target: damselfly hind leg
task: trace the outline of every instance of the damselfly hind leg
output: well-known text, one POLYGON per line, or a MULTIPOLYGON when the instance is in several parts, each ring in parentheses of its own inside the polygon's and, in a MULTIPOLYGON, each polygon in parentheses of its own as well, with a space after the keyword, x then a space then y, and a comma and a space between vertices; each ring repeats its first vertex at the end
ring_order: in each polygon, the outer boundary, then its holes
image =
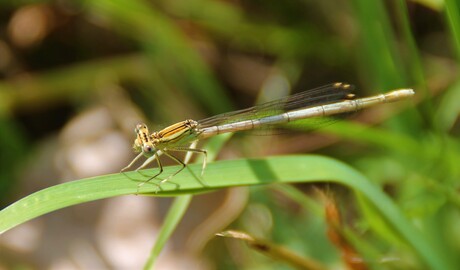
MULTIPOLYGON (((203 149, 194 148, 194 144, 192 144, 189 148, 185 147, 179 147, 171 149, 171 151, 174 151, 187 152, 187 156, 190 153, 196 153, 203 154, 204 156, 203 160, 201 173, 201 177, 203 177, 204 173, 207 163, 207 151, 203 149)), ((201 180, 205 186, 209 186, 205 183, 204 179, 201 179, 201 180)), ((186 161, 185 163, 187 163, 186 161)))
POLYGON ((188 152, 199 153, 204 155, 204 157, 202 165, 201 176, 203 176, 205 168, 206 168, 207 162, 207 151, 203 149, 189 148, 175 148, 170 150, 175 151, 179 151, 188 152))

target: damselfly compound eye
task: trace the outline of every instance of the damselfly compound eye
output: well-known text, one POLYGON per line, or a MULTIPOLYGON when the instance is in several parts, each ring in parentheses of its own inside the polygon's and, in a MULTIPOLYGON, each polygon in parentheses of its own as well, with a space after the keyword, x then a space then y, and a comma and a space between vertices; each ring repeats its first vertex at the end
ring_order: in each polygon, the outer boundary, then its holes
POLYGON ((143 151, 146 152, 152 152, 153 151, 153 147, 149 145, 145 145, 143 148, 143 151))

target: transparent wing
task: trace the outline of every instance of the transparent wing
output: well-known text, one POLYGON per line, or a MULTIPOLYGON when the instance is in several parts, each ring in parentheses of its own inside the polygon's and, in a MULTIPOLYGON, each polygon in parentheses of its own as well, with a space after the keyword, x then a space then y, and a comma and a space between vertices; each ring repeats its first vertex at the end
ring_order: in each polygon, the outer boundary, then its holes
MULTIPOLYGON (((203 128, 235 123, 242 121, 262 118, 302 108, 306 108, 354 98, 352 92, 355 88, 351 85, 343 83, 335 83, 308 90, 277 100, 265 103, 248 108, 218 115, 198 121, 198 125, 203 128)), ((311 126, 313 129, 335 122, 334 118, 328 117, 317 117, 309 119, 304 119, 280 125, 268 125, 258 128, 264 130, 278 128, 288 128, 299 124, 311 126)), ((351 113, 342 114, 338 114, 339 118, 351 113)))

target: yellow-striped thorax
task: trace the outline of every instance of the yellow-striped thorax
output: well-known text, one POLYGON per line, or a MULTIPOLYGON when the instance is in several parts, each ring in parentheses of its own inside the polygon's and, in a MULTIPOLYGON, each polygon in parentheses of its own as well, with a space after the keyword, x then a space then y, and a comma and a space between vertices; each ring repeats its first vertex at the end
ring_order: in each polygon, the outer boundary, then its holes
POLYGON ((136 137, 133 147, 134 151, 137 153, 143 152, 145 156, 152 156, 156 151, 161 150, 165 150, 169 147, 176 145, 176 143, 183 142, 183 140, 187 140, 188 135, 193 131, 194 131, 198 124, 196 121, 190 119, 183 121, 167 127, 157 132, 149 133, 148 127, 144 123, 137 124, 135 129, 136 137))

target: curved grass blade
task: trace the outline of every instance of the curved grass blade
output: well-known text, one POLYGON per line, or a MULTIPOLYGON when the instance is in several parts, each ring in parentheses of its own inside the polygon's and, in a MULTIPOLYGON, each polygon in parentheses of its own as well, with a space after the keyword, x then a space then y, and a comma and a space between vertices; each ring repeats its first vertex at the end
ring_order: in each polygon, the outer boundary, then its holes
POLYGON ((145 270, 153 269, 155 263, 164 246, 177 226, 181 220, 187 209, 193 197, 192 195, 183 195, 177 197, 170 208, 163 224, 160 232, 153 248, 144 268, 145 270))
MULTIPOLYGON (((388 224, 419 256, 422 261, 431 269, 450 269, 445 265, 449 262, 436 250, 430 248, 430 244, 424 235, 410 223, 389 197, 357 171, 343 163, 330 158, 313 155, 292 155, 252 159, 245 159, 221 161, 215 162, 208 165, 205 176, 207 186, 203 186, 199 179, 201 165, 193 164, 173 179, 175 183, 165 183, 162 187, 162 191, 155 193, 157 187, 153 184, 147 184, 143 186, 139 193, 157 196, 174 196, 186 194, 209 192, 217 189, 236 186, 281 183, 318 182, 335 182, 345 185, 362 194, 377 210, 388 224)), ((39 191, 24 198, 4 209, 0 213, 0 234, 28 220, 64 207, 109 197, 132 194, 136 194, 138 181, 145 181, 137 172, 130 172, 125 175, 121 174, 104 175, 61 184, 39 191)), ((165 176, 177 170, 177 166, 165 167, 165 176)), ((143 173, 154 173, 151 169, 143 173)))

